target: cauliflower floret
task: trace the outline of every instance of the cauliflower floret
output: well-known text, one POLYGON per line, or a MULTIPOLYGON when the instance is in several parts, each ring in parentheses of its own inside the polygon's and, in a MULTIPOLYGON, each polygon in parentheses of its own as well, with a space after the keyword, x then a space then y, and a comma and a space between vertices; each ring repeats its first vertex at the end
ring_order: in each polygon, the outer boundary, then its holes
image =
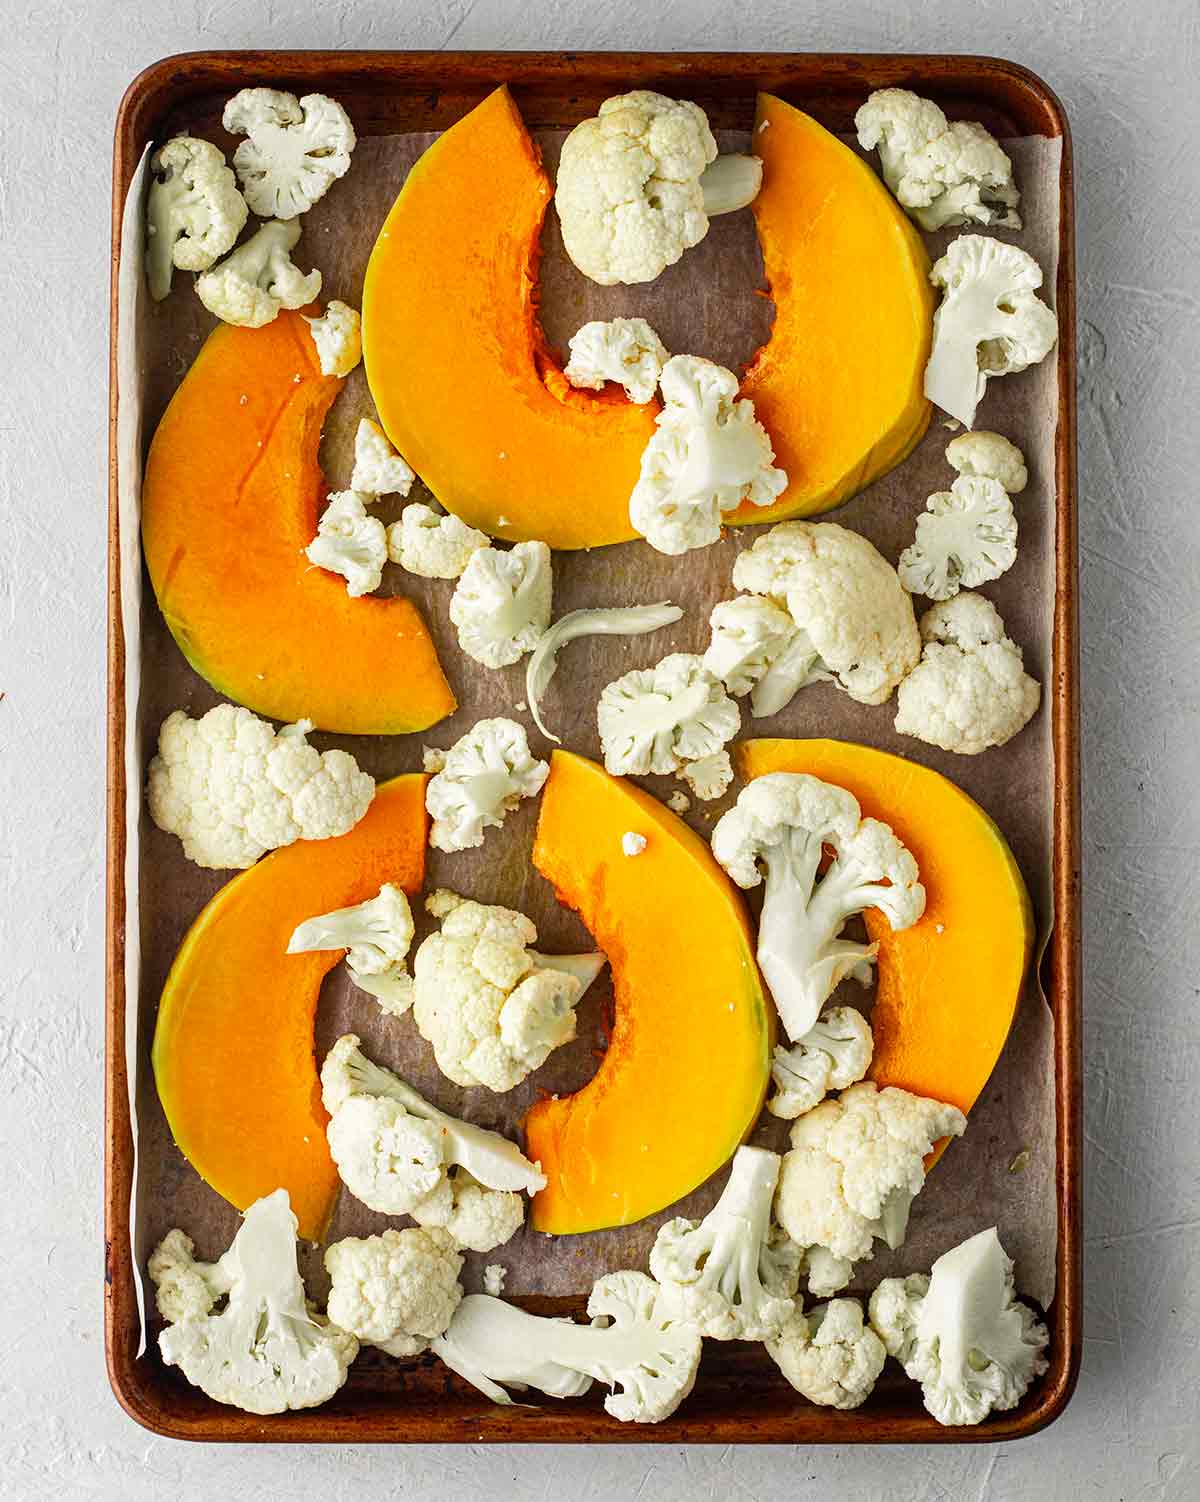
POLYGON ((405 508, 400 519, 388 531, 388 557, 409 572, 422 577, 441 579, 460 578, 474 554, 489 547, 488 536, 451 514, 439 514, 426 504, 413 502, 405 508))
POLYGON ((672 556, 713 543, 719 538, 723 515, 747 501, 757 506, 770 506, 787 486, 786 472, 773 466, 774 452, 768 434, 754 414, 753 401, 736 398, 739 383, 733 372, 701 357, 676 356, 669 359, 660 377, 664 407, 656 418, 656 431, 643 451, 639 479, 630 497, 630 521, 655 549, 672 556))
POLYGON ((751 711, 756 719, 780 712, 803 686, 820 681, 828 681, 832 676, 824 667, 806 632, 797 626, 784 606, 767 598, 747 594, 717 604, 710 615, 711 641, 704 657, 705 667, 723 682, 733 696, 751 695, 751 711))
POLYGON ((553 585, 550 548, 541 541, 519 543, 506 552, 485 546, 472 554, 451 598, 449 616, 457 631, 460 648, 475 660, 492 669, 509 666, 534 649, 550 621, 553 585))
POLYGON ((349 488, 365 497, 397 494, 407 497, 416 476, 407 463, 395 450, 379 425, 370 419, 362 418, 358 425, 355 438, 355 459, 349 488))
POLYGON ((947 118, 936 104, 906 89, 888 88, 872 92, 854 117, 859 143, 864 150, 878 149, 883 176, 889 188, 895 193, 910 158, 949 129, 947 118))
POLYGON ((265 852, 304 839, 323 839, 346 833, 360 820, 373 799, 375 784, 348 753, 336 749, 321 754, 305 740, 312 722, 302 721, 278 732, 246 709, 224 703, 194 721, 181 710, 171 713, 160 728, 158 755, 151 761, 148 777, 148 807, 156 826, 180 838, 186 856, 200 866, 215 869, 246 869, 265 852))
POLYGON ((1007 742, 1027 724, 1038 708, 1041 685, 1024 671, 1022 650, 1006 635, 1003 620, 990 601, 972 592, 963 592, 946 602, 933 606, 921 619, 921 634, 926 644, 919 664, 901 685, 897 698, 896 731, 963 755, 974 755, 1007 742))
POLYGON ((864 1326, 862 1306, 856 1299, 840 1298, 813 1308, 806 1314, 797 1309, 779 1336, 767 1339, 767 1350, 793 1388, 815 1404, 846 1410, 856 1408, 870 1395, 886 1360, 885 1346, 873 1330, 864 1326))
POLYGON ((911 1379, 921 1382, 926 1409, 943 1425, 975 1425, 993 1412, 1015 1408, 1035 1378, 1046 1370, 1047 1330, 1030 1308, 1016 1298, 1012 1264, 992 1227, 975 1235, 934 1261, 931 1278, 919 1274, 883 1280, 870 1299, 870 1322, 911 1379))
POLYGON ((610 381, 622 385, 630 401, 643 405, 653 400, 663 368, 670 356, 655 330, 642 318, 618 318, 608 321, 593 321, 583 325, 569 341, 570 357, 564 373, 570 384, 578 388, 600 390, 610 381))
POLYGON ((421 1225, 445 1229, 455 1244, 469 1250, 486 1252, 508 1242, 520 1228, 524 1219, 524 1203, 519 1193, 488 1188, 478 1183, 467 1170, 459 1168, 451 1171, 438 1189, 419 1204, 412 1213, 421 1225))
POLYGON ((896 570, 906 591, 937 601, 951 599, 963 586, 972 587, 1000 578, 1016 561, 1018 525, 1010 498, 998 479, 960 474, 949 491, 929 495, 925 512, 917 518, 915 540, 901 553, 896 570))
POLYGON ((346 377, 359 365, 362 356, 361 319, 359 312, 340 300, 333 299, 327 304, 324 314, 315 318, 306 318, 317 351, 322 374, 329 376, 346 377))
POLYGON ((347 967, 356 984, 376 997, 383 1010, 399 1016, 411 1006, 412 986, 405 962, 415 931, 410 907, 405 893, 392 883, 382 885, 377 896, 358 904, 314 917, 298 925, 291 936, 287 949, 288 954, 347 948, 347 967))
POLYGON ((524 799, 538 795, 549 773, 549 765, 532 757, 524 727, 512 720, 497 718, 479 721, 447 751, 442 769, 431 778, 426 790, 426 806, 431 818, 430 845, 448 853, 482 845, 485 829, 501 827, 506 816, 524 799))
POLYGON ((334 1324, 356 1336, 361 1343, 380 1347, 393 1356, 412 1357, 426 1349, 429 1341, 445 1332, 464 1293, 458 1278, 464 1261, 448 1232, 440 1229, 390 1229, 366 1238, 346 1238, 329 1246, 323 1261, 331 1279, 327 1313, 334 1324))
POLYGON ((504 1092, 514 1088, 558 1047, 575 1037, 575 1005, 606 963, 603 954, 563 956, 560 963, 531 949, 538 935, 532 922, 519 912, 499 906, 486 906, 441 890, 429 898, 429 911, 442 920, 441 930, 426 938, 414 956, 414 1020, 423 1037, 431 1044, 441 1072, 460 1085, 504 1092))
POLYGON ((724 750, 684 764, 676 775, 691 789, 694 796, 702 801, 714 801, 724 796, 732 783, 734 774, 731 759, 728 752, 724 750))
POLYGON ((149 1258, 148 1273, 155 1286, 157 1307, 163 1318, 171 1324, 206 1316, 218 1300, 228 1293, 232 1283, 231 1264, 221 1261, 211 1264, 197 1262, 194 1257, 194 1241, 179 1229, 171 1229, 149 1258))
POLYGON ((843 1090, 865 1077, 873 1056, 873 1035, 867 1019, 854 1008, 839 1006, 826 1009, 810 1030, 789 1049, 776 1046, 772 1068, 776 1092, 767 1104, 768 1110, 777 1117, 791 1121, 816 1107, 829 1092, 843 1090))
POLYGON ((357 137, 343 106, 326 96, 313 93, 298 99, 292 94, 267 88, 244 88, 226 103, 221 121, 230 134, 248 136, 235 151, 234 163, 250 208, 261 217, 291 221, 311 208, 349 168, 357 137))
POLYGON ((283 308, 298 309, 317 299, 323 281, 319 269, 305 275, 293 263, 289 255, 300 237, 300 224, 274 221, 262 225, 258 231, 217 265, 196 278, 196 292, 207 309, 227 324, 257 328, 272 322, 283 308))
POLYGON ((687 813, 691 807, 691 800, 688 795, 681 790, 675 790, 667 797, 666 802, 671 811, 681 816, 687 813))
POLYGON ((1008 439, 997 433, 980 430, 960 434, 946 446, 946 459, 960 475, 977 476, 997 480, 1008 494, 1022 493, 1028 482, 1028 472, 1022 451, 1008 439))
POLYGON ((502 1294, 507 1275, 507 1270, 502 1264, 489 1264, 484 1268, 483 1281, 483 1291, 491 1297, 499 1298, 502 1294))
POLYGON ((740 728, 740 711, 697 654, 670 654, 652 668, 632 670, 604 687, 598 705, 597 717, 606 768, 613 775, 677 772, 684 764, 715 756, 740 728))
POLYGON ((934 316, 933 344, 924 379, 925 396, 970 429, 990 376, 1019 372, 1045 358, 1057 340, 1058 327, 1055 313, 1035 295, 1043 280, 1043 272, 1033 257, 1020 248, 995 239, 972 234, 958 236, 930 271, 930 281, 944 293, 934 316))
POLYGON ((850 697, 869 706, 883 703, 920 657, 920 640, 910 598, 891 565, 866 538, 837 524, 794 521, 776 525, 736 559, 733 570, 734 587, 767 597, 788 614, 805 639, 802 658, 811 646, 816 658, 807 667, 807 682, 830 674, 850 697))
POLYGON ((379 519, 368 514, 366 507, 373 498, 350 490, 331 494, 319 521, 317 535, 304 551, 311 563, 346 578, 346 593, 353 599, 373 592, 379 587, 388 554, 386 527, 379 519))
POLYGON ((169 140, 152 158, 153 172, 147 202, 147 234, 146 265, 150 294, 155 301, 162 301, 170 292, 174 268, 193 271, 205 271, 233 246, 248 217, 248 209, 222 153, 207 141, 180 135, 169 140))

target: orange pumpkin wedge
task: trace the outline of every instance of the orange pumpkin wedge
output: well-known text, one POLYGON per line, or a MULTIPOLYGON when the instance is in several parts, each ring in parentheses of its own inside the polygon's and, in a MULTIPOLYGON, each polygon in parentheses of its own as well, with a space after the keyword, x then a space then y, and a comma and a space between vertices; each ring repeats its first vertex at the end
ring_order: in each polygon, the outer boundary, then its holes
POLYGON ((274 852, 227 883, 204 908, 187 935, 172 966, 161 997, 152 1054, 158 1092, 176 1144, 206 1183, 240 1210, 279 1187, 287 1188, 302 1236, 316 1241, 322 1236, 335 1204, 339 1180, 325 1142, 326 1123, 314 1054, 314 1019, 323 977, 342 957, 341 951, 288 955, 285 948, 296 925, 312 916, 368 899, 387 881, 414 895, 423 883, 426 843, 425 776, 410 774, 382 784, 363 819, 348 834, 324 841, 297 843, 274 852))
POLYGON ((143 488, 142 538, 149 574, 166 623, 191 666, 221 693, 263 715, 284 722, 308 717, 321 729, 351 734, 397 734, 424 729, 451 713, 456 705, 417 607, 404 598, 348 597, 343 579, 311 565, 302 551, 313 538, 326 490, 318 459, 322 422, 343 381, 321 374, 312 338, 300 313, 284 312, 260 330, 222 325, 210 335, 162 418, 150 449, 143 488))
POLYGON ((574 1095, 538 1102, 525 1118, 528 1155, 540 1162, 549 1183, 532 1201, 531 1224, 537 1230, 561 1235, 635 1223, 687 1194, 723 1165, 753 1126, 763 1103, 773 1042, 773 1015, 758 975, 745 906, 700 837, 649 794, 582 757, 555 751, 540 810, 532 863, 555 887, 560 900, 577 911, 611 962, 616 1002, 615 1023, 607 1052, 595 1077, 574 1095), (642 833, 648 844, 637 857, 624 855, 621 836, 628 831, 642 833))
POLYGON ((760 740, 742 742, 734 751, 739 771, 747 780, 772 772, 803 772, 851 791, 865 814, 887 822, 915 857, 928 898, 923 917, 910 928, 896 933, 876 909, 864 914, 868 935, 878 946, 876 998, 871 1016, 875 1050, 870 1079, 950 1103, 969 1113, 985 1085, 1010 1033, 1031 951, 1034 929, 1030 899, 1015 858, 996 825, 970 797, 943 775, 899 756, 838 740, 760 740))
POLYGON ((611 388, 599 394, 572 389, 546 345, 536 309, 541 226, 553 191, 507 87, 500 88, 438 138, 412 168, 381 230, 367 269, 363 297, 364 360, 373 398, 387 434, 443 506, 475 527, 508 540, 540 539, 555 549, 574 549, 631 539, 628 505, 644 448, 654 429, 652 408, 634 405, 611 388))

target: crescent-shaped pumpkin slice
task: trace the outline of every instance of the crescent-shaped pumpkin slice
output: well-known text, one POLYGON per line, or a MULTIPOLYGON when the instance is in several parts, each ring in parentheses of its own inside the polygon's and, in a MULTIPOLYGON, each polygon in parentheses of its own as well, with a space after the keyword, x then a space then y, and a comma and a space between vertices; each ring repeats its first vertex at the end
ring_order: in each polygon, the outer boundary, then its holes
POLYGON ((616 1009, 611 1041, 596 1076, 576 1094, 540 1101, 525 1118, 528 1155, 540 1162, 549 1182, 532 1203, 531 1224, 541 1232, 571 1234, 633 1223, 681 1198, 723 1166, 753 1126, 763 1104, 773 1043, 773 1017, 756 966, 749 923, 740 895, 713 858, 706 842, 649 794, 582 757, 555 751, 539 817, 532 863, 554 885, 560 900, 577 911, 611 962, 616 1009), (635 857, 624 854, 621 838, 628 830, 644 835, 647 847, 635 857))
POLYGON ((314 1054, 314 1019, 323 977, 343 956, 337 951, 287 955, 287 943, 297 924, 314 915, 367 900, 387 881, 414 895, 423 884, 426 843, 425 776, 410 774, 380 785, 364 818, 346 835, 324 841, 298 842, 270 854, 221 888, 195 920, 172 965, 161 996, 152 1054, 158 1093, 176 1144, 206 1183, 240 1210, 279 1187, 287 1188, 302 1237, 318 1241, 326 1228, 338 1193, 338 1176, 325 1141, 326 1122, 314 1054))
POLYGON ((312 338, 300 313, 286 311, 259 330, 222 325, 210 335, 171 401, 152 442, 142 491, 142 539, 150 578, 166 623, 191 666, 226 697, 278 721, 312 720, 319 729, 352 734, 398 734, 425 729, 452 712, 456 705, 417 607, 404 597, 348 597, 344 580, 310 564, 303 551, 314 536, 326 489, 317 458, 323 420, 343 381, 322 375, 312 338))

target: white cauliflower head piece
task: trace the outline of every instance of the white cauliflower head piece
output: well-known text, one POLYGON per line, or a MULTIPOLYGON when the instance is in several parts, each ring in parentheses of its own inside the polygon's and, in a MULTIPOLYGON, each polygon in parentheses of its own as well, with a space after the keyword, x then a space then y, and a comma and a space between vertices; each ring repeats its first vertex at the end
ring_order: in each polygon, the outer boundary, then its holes
POLYGON ((447 751, 442 769, 431 778, 426 790, 426 805, 432 821, 430 843, 435 848, 449 853, 482 845, 485 829, 501 827, 505 818, 523 799, 537 796, 549 775, 548 763, 533 758, 524 726, 504 718, 481 719, 447 751))
POLYGON ((860 146, 866 151, 878 149, 883 176, 890 189, 896 191, 909 159, 948 130, 948 121, 943 111, 933 102, 902 88, 888 88, 872 92, 856 113, 855 122, 860 146))
POLYGON ((541 541, 519 543, 506 552, 488 546, 472 553, 450 601, 449 613, 462 651, 490 669, 509 666, 534 649, 550 621, 553 583, 550 547, 541 541))
POLYGON ((324 314, 314 318, 306 318, 317 352, 321 370, 324 375, 346 377, 357 367, 362 357, 361 316, 356 309, 337 299, 331 299, 327 305, 324 314))
POLYGON ((246 709, 224 703, 194 721, 181 710, 171 713, 160 728, 158 753, 149 766, 148 807, 156 826, 181 838, 185 855, 197 864, 210 869, 244 869, 254 864, 264 852, 304 839, 323 839, 346 833, 360 820, 374 797, 375 784, 348 753, 336 749, 321 754, 305 740, 312 723, 303 721, 278 733, 246 709))
POLYGON ((396 494, 407 497, 416 476, 407 463, 395 450, 380 426, 369 418, 362 418, 355 431, 354 464, 349 488, 366 497, 396 494))
POLYGON ((864 1325, 862 1305, 855 1299, 841 1298, 814 1307, 805 1314, 797 1309, 781 1333, 767 1340, 767 1350, 793 1388, 814 1403, 842 1410, 857 1408, 870 1396, 888 1354, 876 1332, 864 1325))
POLYGON ((865 1076, 873 1058, 873 1034, 867 1019, 853 1007, 837 1006, 826 1008, 811 1029, 790 1048, 776 1047, 772 1067, 775 1092, 767 1104, 768 1111, 779 1118, 793 1120, 813 1109, 832 1091, 844 1090, 865 1076))
POLYGON ((318 269, 304 275, 289 257, 300 236, 300 224, 270 221, 224 259, 196 279, 196 291, 206 308, 224 322, 232 325, 258 328, 273 321, 282 309, 298 309, 314 301, 320 292, 323 277, 318 269))
POLYGON ((570 357, 564 373, 570 385, 581 389, 600 390, 609 382, 621 385, 630 401, 639 404, 648 403, 654 399, 663 368, 670 356, 655 330, 643 318, 616 318, 608 321, 598 320, 585 323, 569 340, 570 357))
POLYGON ((407 973, 406 959, 415 931, 411 910, 405 893, 392 883, 384 883, 374 898, 306 920, 295 928, 286 951, 290 954, 339 949, 347 949, 347 966, 356 983, 376 996, 384 1010, 402 1014, 411 1003, 411 978, 407 973))
POLYGON ((946 459, 960 475, 983 477, 997 480, 1009 494, 1017 494, 1024 490, 1028 482, 1028 472, 1022 451, 1008 439, 997 433, 981 430, 962 432, 946 446, 946 459))
POLYGON ((346 593, 354 599, 379 589, 388 553, 386 529, 381 521, 367 512, 366 507, 373 498, 349 490, 331 494, 319 521, 317 535, 304 551, 311 563, 343 577, 346 581, 346 593))
POLYGON ((710 616, 711 640, 704 656, 705 665, 735 697, 750 694, 752 714, 758 719, 780 712, 804 685, 831 679, 807 633, 795 623, 782 602, 749 594, 717 603, 710 616))
POLYGON ((236 149, 233 162, 250 208, 260 217, 290 221, 309 210, 349 168, 357 137, 344 107, 325 95, 311 93, 298 99, 290 93, 262 87, 242 89, 225 104, 222 123, 227 132, 248 137, 236 149))
POLYGON ((964 587, 973 588, 1001 577, 1016 562, 1018 525, 1010 497, 999 480, 989 477, 960 475, 953 483, 950 491, 929 495, 925 512, 917 517, 915 541, 903 550, 896 569, 905 590, 938 601, 950 599, 964 587))
POLYGON ((685 765, 717 754, 738 731, 741 714, 720 683, 704 666, 700 655, 670 654, 652 668, 631 670, 606 686, 599 700, 597 716, 606 769, 614 775, 676 772, 685 765))
POLYGON ((919 664, 901 685, 897 698, 896 730, 948 751, 971 756, 1007 742, 1031 720, 1040 702, 1040 684, 1024 670, 1022 650, 1006 635, 1003 620, 989 600, 973 592, 963 592, 927 611, 920 622, 925 647, 919 664))
POLYGON ((150 293, 155 301, 162 301, 170 292, 174 268, 203 272, 233 246, 248 217, 248 209, 222 153, 214 145, 197 138, 177 135, 154 154, 151 165, 153 170, 147 201, 147 235, 146 266, 150 293))
POLYGON ((388 531, 388 554, 391 560, 415 575, 428 578, 447 579, 460 578, 475 553, 489 547, 489 540, 486 534, 468 525, 455 515, 438 513, 424 503, 412 503, 405 508, 400 518, 388 531))
POLYGON ((410 1228, 401 1230, 387 1228, 380 1234, 362 1238, 348 1237, 329 1246, 323 1261, 332 1281, 327 1306, 330 1321, 356 1336, 361 1343, 377 1346, 396 1356, 415 1356, 447 1328, 464 1293, 458 1278, 464 1261, 449 1233, 441 1229, 410 1228))
POLYGON ((734 773, 729 751, 723 750, 683 764, 676 775, 691 789, 694 796, 702 801, 713 801, 723 797, 733 782, 734 773))

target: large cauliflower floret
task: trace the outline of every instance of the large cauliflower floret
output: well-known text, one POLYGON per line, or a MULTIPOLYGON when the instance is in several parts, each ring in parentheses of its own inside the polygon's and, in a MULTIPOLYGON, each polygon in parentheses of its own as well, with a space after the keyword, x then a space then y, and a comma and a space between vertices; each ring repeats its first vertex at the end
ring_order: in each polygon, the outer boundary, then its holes
POLYGON ((405 508, 399 520, 388 531, 388 557, 407 571, 421 577, 442 579, 460 578, 474 554, 489 547, 489 540, 486 534, 470 526, 453 514, 440 514, 424 503, 412 503, 405 508))
POLYGON ((317 298, 323 281, 320 270, 304 275, 289 257, 300 236, 300 224, 274 221, 262 225, 258 231, 219 263, 196 279, 196 292, 208 310, 227 324, 257 328, 272 322, 282 309, 297 309, 305 306, 317 298))
POLYGON ((305 740, 312 723, 304 720, 277 733, 245 708, 222 704, 193 721, 182 710, 171 713, 160 728, 158 754, 149 765, 148 809, 158 827, 181 838, 185 855, 200 866, 216 869, 245 869, 267 851, 304 839, 323 839, 346 833, 364 814, 374 795, 375 782, 348 753, 336 749, 321 754, 305 740))
POLYGON ((668 655, 652 668, 632 670, 604 687, 599 701, 597 716, 606 769, 613 775, 667 774, 718 753, 740 728, 740 712, 719 681, 705 668, 701 656, 677 653, 668 655))
POLYGON ((793 1120, 813 1109, 832 1091, 844 1090, 864 1078, 873 1057, 873 1035, 867 1019, 853 1007, 835 1006, 825 1010, 810 1030, 789 1049, 776 1046, 772 1067, 775 1093, 767 1103, 768 1110, 778 1118, 793 1120))
POLYGON ((924 1158, 941 1137, 962 1135, 967 1119, 957 1108, 892 1087, 881 1090, 872 1082, 861 1082, 798 1118, 791 1131, 792 1149, 784 1156, 776 1200, 776 1217, 785 1232, 810 1258, 810 1292, 836 1293, 828 1279, 818 1291, 812 1282, 813 1249, 820 1248, 827 1258, 837 1259, 842 1287, 849 1279, 852 1263, 870 1258, 876 1237, 895 1248, 903 1243, 912 1202, 925 1184, 924 1158))
POLYGON ((862 1305, 855 1299, 841 1298, 814 1307, 805 1314, 798 1309, 779 1335, 767 1340, 767 1350, 793 1388, 815 1404, 846 1410, 856 1408, 870 1395, 887 1358, 884 1344, 873 1330, 864 1326, 862 1305))
POLYGON ((533 649, 550 622, 553 580, 550 548, 541 541, 521 542, 506 552, 488 546, 472 553, 450 601, 449 616, 457 630, 459 645, 466 654, 490 669, 510 666, 533 649))
POLYGON ((355 437, 355 459, 349 489, 372 499, 382 495, 398 494, 407 497, 416 476, 407 463, 395 450, 380 426, 369 418, 362 418, 358 424, 355 437))
POLYGON ((412 1004, 411 978, 407 972, 406 959, 415 931, 408 899, 399 887, 386 882, 375 897, 361 903, 311 918, 296 927, 286 948, 289 954, 338 949, 347 949, 347 966, 356 984, 376 997, 382 1009, 400 1015, 412 1004))
POLYGON ((427 1348, 429 1341, 445 1332, 464 1293, 458 1278, 464 1261, 449 1233, 440 1229, 386 1229, 379 1235, 339 1240, 325 1251, 324 1264, 332 1280, 327 1313, 334 1324, 356 1336, 362 1343, 378 1346, 395 1357, 413 1357, 427 1348))
POLYGON ((317 352, 322 374, 345 378, 360 364, 362 356, 361 316, 356 309, 337 299, 331 299, 327 305, 324 314, 314 318, 306 318, 317 352))
POLYGON ((878 908, 897 932, 914 924, 924 912, 925 894, 913 856, 885 823, 862 816, 858 801, 846 790, 805 774, 773 773, 753 780, 715 826, 711 841, 714 856, 738 885, 748 890, 760 884, 766 871, 766 886, 758 933, 757 957, 789 1039, 799 1044, 814 1026, 827 999, 847 976, 868 983, 876 947, 840 937, 848 919, 867 908, 878 908), (827 846, 835 856, 821 877, 818 872, 827 846))
POLYGON ((786 610, 816 655, 809 667, 807 682, 828 674, 856 701, 871 705, 882 704, 919 659, 920 641, 910 598, 891 565, 866 538, 835 523, 795 521, 778 524, 738 557, 732 570, 734 587, 767 597, 786 610))
POLYGON ((711 640, 703 659, 707 669, 723 681, 733 696, 751 695, 751 712, 757 719, 781 712, 804 685, 831 679, 806 632, 799 628, 783 605, 765 597, 748 594, 717 603, 710 616, 711 640))
POLYGON ((430 842, 433 847, 449 853, 482 845, 485 829, 502 827, 505 818, 523 799, 537 796, 549 773, 548 764, 532 757, 525 728, 513 720, 496 718, 479 721, 447 751, 441 769, 431 778, 426 790, 426 806, 432 820, 430 842))
POLYGON ((374 592, 381 584, 383 567, 388 557, 387 533, 383 523, 365 510, 374 497, 348 490, 331 494, 319 521, 317 535, 304 551, 311 563, 343 577, 346 581, 346 593, 353 598, 374 592))
POLYGON ((787 486, 786 472, 773 466, 774 452, 768 434, 754 414, 753 401, 736 398, 739 382, 732 371, 700 357, 674 356, 665 365, 660 382, 664 405, 656 420, 656 431, 643 451, 639 479, 630 497, 630 522, 654 548, 671 556, 711 544, 720 537, 722 517, 747 501, 757 506, 769 506, 787 486))
POLYGON ((560 963, 531 949, 538 936, 534 924, 518 911, 471 902, 451 892, 438 891, 427 901, 428 910, 441 921, 441 929, 424 940, 414 958, 414 1019, 421 1034, 432 1045, 439 1068, 449 1078, 462 1086, 508 1092, 544 1062, 552 1051, 575 1037, 575 1005, 606 963, 603 954, 563 956, 560 963))
POLYGON ((899 688, 895 729, 948 751, 970 756, 1007 742, 1027 724, 1036 711, 1040 700, 1040 684, 1024 671, 1022 650, 1005 634, 1004 621, 989 600, 972 592, 962 592, 947 602, 933 606, 920 620, 925 645, 921 661, 899 688))
POLYGON ((191 1264, 192 1242, 178 1230, 170 1232, 150 1260, 150 1276, 160 1287, 159 1310, 169 1322, 158 1339, 164 1362, 180 1367, 188 1381, 215 1400, 259 1415, 313 1407, 327 1401, 343 1384, 359 1346, 356 1337, 309 1310, 297 1264, 296 1223, 286 1190, 280 1189, 251 1205, 231 1246, 216 1265, 191 1264), (217 1299, 225 1301, 217 1312, 212 1312, 217 1299))
POLYGON ((900 1361, 909 1377, 921 1383, 926 1408, 943 1425, 975 1425, 993 1412, 1015 1408, 1036 1377, 1046 1370, 1047 1331, 1031 1309, 1016 1298, 1012 1264, 992 1227, 975 1235, 934 1261, 931 1278, 919 1274, 883 1280, 870 1299, 870 1319, 890 1354, 900 1361))
POLYGON ((898 560, 897 572, 905 590, 938 601, 950 599, 964 587, 974 587, 1000 578, 1016 561, 1018 525, 1010 497, 998 479, 960 474, 949 491, 929 495, 925 512, 918 517, 914 542, 905 549, 898 560))
POLYGON ((309 210, 349 168, 357 136, 342 105, 322 94, 309 94, 299 99, 289 93, 262 87, 243 89, 225 104, 222 122, 227 132, 248 137, 237 148, 233 161, 251 209, 261 217, 291 220, 309 210))
POLYGON ((581 389, 600 390, 609 382, 620 384, 631 402, 645 404, 653 400, 663 368, 670 356, 655 330, 643 318, 616 318, 608 321, 596 320, 584 324, 569 341, 570 357, 564 373, 571 385, 581 389))
POLYGON ((946 447, 946 459, 959 474, 993 479, 999 482, 1008 494, 1017 494, 1024 490, 1028 482, 1028 472, 1022 451, 1008 439, 997 433, 982 430, 960 433, 946 447))
POLYGON ((162 301, 170 292, 174 268, 203 272, 232 247, 248 218, 248 209, 222 153, 207 141, 179 135, 166 143, 152 158, 153 174, 147 201, 147 234, 146 269, 152 299, 162 301))

